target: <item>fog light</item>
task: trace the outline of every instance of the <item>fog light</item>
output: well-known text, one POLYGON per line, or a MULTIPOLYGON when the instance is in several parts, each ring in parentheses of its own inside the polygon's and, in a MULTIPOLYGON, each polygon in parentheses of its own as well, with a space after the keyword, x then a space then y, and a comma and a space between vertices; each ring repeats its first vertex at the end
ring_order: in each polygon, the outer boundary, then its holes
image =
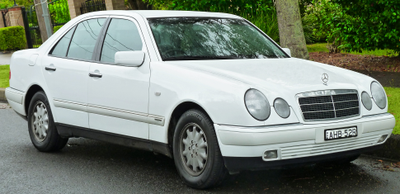
POLYGON ((380 143, 385 141, 388 136, 389 135, 382 135, 378 141, 377 143, 380 143))
POLYGON ((278 157, 277 150, 268 150, 270 151, 265 151, 264 154, 263 158, 264 160, 275 159, 278 157))

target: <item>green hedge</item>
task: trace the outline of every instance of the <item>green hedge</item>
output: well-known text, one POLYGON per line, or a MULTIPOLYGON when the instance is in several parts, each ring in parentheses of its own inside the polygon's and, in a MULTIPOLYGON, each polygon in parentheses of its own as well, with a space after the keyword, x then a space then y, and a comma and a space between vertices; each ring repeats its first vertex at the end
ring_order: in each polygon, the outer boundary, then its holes
POLYGON ((25 31, 23 27, 19 26, 11 26, 13 27, 8 27, 0 28, 0 50, 17 50, 26 48, 26 43, 27 43, 25 35, 25 31))

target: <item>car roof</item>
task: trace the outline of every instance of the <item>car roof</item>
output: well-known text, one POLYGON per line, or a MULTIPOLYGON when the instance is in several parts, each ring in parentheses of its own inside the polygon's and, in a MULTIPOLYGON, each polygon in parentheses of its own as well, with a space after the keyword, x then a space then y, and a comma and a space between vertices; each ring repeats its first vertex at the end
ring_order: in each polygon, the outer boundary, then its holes
POLYGON ((91 12, 83 15, 103 15, 107 14, 118 15, 140 15, 145 18, 153 18, 172 17, 207 17, 228 18, 235 18, 240 19, 241 17, 231 14, 216 12, 212 12, 190 11, 186 11, 166 10, 107 10, 109 11, 105 11, 91 12))

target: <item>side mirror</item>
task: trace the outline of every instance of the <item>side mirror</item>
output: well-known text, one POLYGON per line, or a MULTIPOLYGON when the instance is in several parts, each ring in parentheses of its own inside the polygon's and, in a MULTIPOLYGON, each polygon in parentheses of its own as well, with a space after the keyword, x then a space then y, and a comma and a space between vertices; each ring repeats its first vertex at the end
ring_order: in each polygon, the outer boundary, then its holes
POLYGON ((289 48, 282 48, 284 52, 285 51, 291 58, 291 52, 289 48))
POLYGON ((115 64, 125 66, 134 67, 138 67, 142 65, 144 61, 145 53, 142 51, 120 51, 115 53, 115 64))

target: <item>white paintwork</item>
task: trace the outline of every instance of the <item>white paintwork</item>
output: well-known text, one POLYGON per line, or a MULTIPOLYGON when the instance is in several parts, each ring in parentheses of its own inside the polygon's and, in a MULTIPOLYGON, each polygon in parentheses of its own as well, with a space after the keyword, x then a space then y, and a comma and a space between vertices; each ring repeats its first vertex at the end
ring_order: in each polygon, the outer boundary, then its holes
POLYGON ((282 48, 282 50, 286 52, 289 56, 291 56, 291 52, 289 48, 282 48))
MULTIPOLYGON (((54 102, 54 100, 62 100, 73 103, 86 105, 87 103, 88 71, 90 67, 93 63, 85 61, 72 60, 74 61, 72 63, 70 59, 54 57, 50 55, 49 56, 43 57, 41 63, 44 77, 46 81, 48 90, 52 92, 51 93, 53 98, 48 100, 54 102), (51 71, 45 69, 45 67, 55 68, 55 71, 51 71)), ((57 121, 61 123, 67 123, 71 125, 88 128, 88 113, 79 109, 70 109, 63 106, 57 106, 58 104, 54 105, 59 109, 65 109, 62 114, 53 113, 57 121), (86 118, 84 119, 74 119, 76 118, 86 118)))
POLYGON ((125 66, 134 67, 138 67, 142 65, 144 61, 145 53, 142 51, 120 51, 115 53, 115 64, 125 66))
MULTIPOLYGON (((173 111, 182 103, 191 102, 203 108, 213 121, 221 151, 223 156, 249 157, 261 157, 264 151, 278 149, 279 159, 284 159, 332 153, 375 145, 381 135, 391 134, 395 121, 393 116, 387 113, 388 108, 380 109, 374 102, 370 111, 366 110, 360 101, 360 116, 346 119, 314 122, 304 122, 298 101, 297 95, 301 93, 320 90, 341 89, 356 89, 360 97, 363 90, 371 96, 370 83, 375 79, 355 72, 332 66, 295 58, 273 59, 209 60, 183 61, 162 61, 146 18, 161 17, 208 17, 241 18, 230 14, 177 11, 105 11, 86 14, 77 17, 66 24, 45 42, 40 48, 15 52, 12 57, 11 64, 12 77, 10 81, 10 87, 6 92, 10 105, 19 113, 25 116, 24 101, 10 93, 15 90, 23 99, 31 86, 39 85, 47 95, 56 122, 84 127, 168 144, 168 129, 173 111), (66 59, 47 56, 53 46, 68 30, 82 21, 93 17, 108 17, 129 18, 137 24, 142 36, 144 61, 140 66, 136 67, 66 59), (249 88, 254 88, 262 92, 268 99, 272 107, 270 117, 265 121, 255 120, 248 112, 244 104, 244 94, 249 88), (337 146, 355 143, 354 147, 348 146, 344 149, 332 149, 331 143, 323 140, 323 129, 356 126, 359 130, 359 136, 354 138, 335 140, 337 146), (273 107, 273 101, 277 98, 283 98, 289 103, 291 115, 285 119, 278 116, 273 107), (327 85, 322 84, 321 76, 324 72, 330 76, 327 85), (57 71, 46 71, 44 67, 53 65, 57 71), (89 73, 102 74, 101 78, 89 77, 89 73), (292 154, 298 147, 302 153, 298 155, 292 154), (321 151, 316 153, 312 149, 321 151)), ((117 57, 125 58, 123 53, 117 57)), ((130 60, 129 64, 138 64, 130 60)))

